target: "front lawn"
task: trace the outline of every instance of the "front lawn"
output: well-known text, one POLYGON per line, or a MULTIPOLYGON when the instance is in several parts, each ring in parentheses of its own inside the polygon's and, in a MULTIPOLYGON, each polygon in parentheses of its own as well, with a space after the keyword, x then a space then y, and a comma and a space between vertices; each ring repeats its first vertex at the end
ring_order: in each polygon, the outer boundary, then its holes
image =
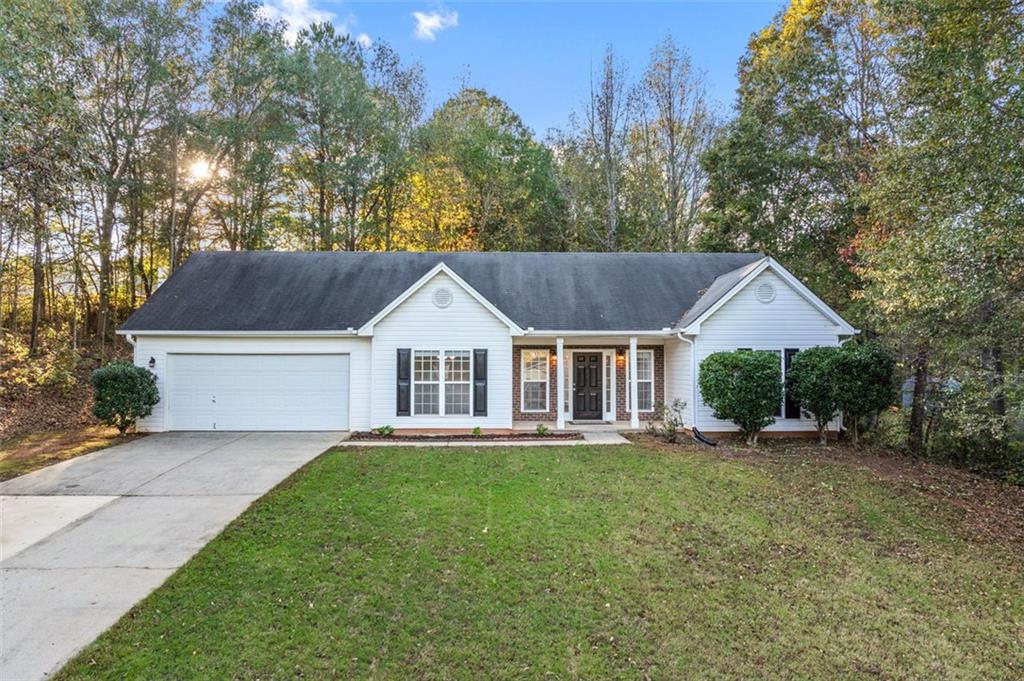
POLYGON ((587 678, 827 677, 1018 678, 1024 673, 1024 576, 1019 547, 964 537, 966 510, 910 483, 888 480, 864 467, 773 448, 769 456, 639 444, 617 447, 337 449, 321 457, 255 505, 164 585, 64 669, 59 678, 587 678))

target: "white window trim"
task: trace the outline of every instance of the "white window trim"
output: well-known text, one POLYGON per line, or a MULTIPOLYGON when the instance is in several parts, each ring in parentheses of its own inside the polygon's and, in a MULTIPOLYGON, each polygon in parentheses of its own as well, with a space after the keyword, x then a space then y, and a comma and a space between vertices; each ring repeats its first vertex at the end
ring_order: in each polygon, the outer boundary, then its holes
MULTIPOLYGON (((472 417, 474 412, 474 370, 473 351, 459 348, 449 348, 437 351, 414 348, 412 352, 412 373, 410 385, 410 416, 431 417, 472 417), (445 385, 445 354, 452 352, 469 352, 469 408, 467 413, 453 414, 446 413, 445 385), (416 388, 417 382, 415 374, 415 360, 417 352, 435 352, 439 357, 439 370, 438 381, 420 381, 419 383, 426 385, 438 385, 438 396, 439 404, 438 413, 419 414, 416 410, 416 388)), ((465 385, 466 381, 452 381, 453 384, 465 385)))
POLYGON ((520 412, 525 414, 530 413, 547 413, 550 409, 550 369, 551 353, 549 348, 537 348, 523 347, 520 351, 520 412), (526 383, 531 382, 535 383, 539 381, 527 381, 525 375, 526 352, 544 352, 546 356, 545 363, 545 408, 541 409, 527 409, 525 403, 525 398, 526 392, 525 387, 526 383))
MULTIPOLYGON (((656 384, 655 351, 651 349, 637 349, 637 359, 642 354, 651 354, 651 377, 650 381, 638 381, 638 385, 641 382, 651 382, 652 407, 646 409, 642 408, 637 409, 639 413, 653 413, 657 402, 656 397, 656 384)), ((630 373, 630 367, 629 352, 627 349, 626 354, 625 370, 626 376, 626 412, 632 412, 630 383, 633 379, 630 373)))

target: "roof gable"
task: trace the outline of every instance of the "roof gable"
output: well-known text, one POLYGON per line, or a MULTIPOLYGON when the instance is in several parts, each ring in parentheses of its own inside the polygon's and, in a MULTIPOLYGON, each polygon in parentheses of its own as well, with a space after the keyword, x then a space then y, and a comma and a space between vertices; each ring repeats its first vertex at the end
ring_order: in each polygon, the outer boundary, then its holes
POLYGON ((765 257, 759 261, 719 276, 677 324, 677 329, 685 334, 694 335, 699 334, 701 323, 705 321, 743 290, 763 272, 769 270, 773 272, 821 314, 838 327, 838 335, 855 335, 858 331, 779 263, 771 257, 765 257))
POLYGON ((448 267, 445 263, 440 262, 422 277, 393 300, 383 309, 358 329, 358 335, 365 336, 373 335, 374 326, 385 318, 423 287, 442 273, 446 275, 457 285, 500 321, 509 327, 511 335, 520 336, 524 334, 524 330, 502 312, 448 267))

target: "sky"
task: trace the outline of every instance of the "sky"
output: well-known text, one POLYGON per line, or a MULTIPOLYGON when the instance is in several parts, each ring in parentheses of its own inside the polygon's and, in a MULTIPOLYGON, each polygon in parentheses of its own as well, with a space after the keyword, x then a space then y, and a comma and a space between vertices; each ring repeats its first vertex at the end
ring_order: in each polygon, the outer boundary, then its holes
POLYGON ((600 62, 609 43, 626 65, 628 74, 635 78, 642 72, 655 45, 668 34, 690 53, 694 65, 705 73, 711 96, 726 114, 730 112, 735 99, 736 67, 751 34, 762 29, 785 4, 784 0, 663 2, 365 2, 338 0, 265 0, 265 12, 288 22, 290 34, 313 21, 330 21, 366 45, 383 39, 395 48, 405 61, 423 64, 428 88, 428 111, 434 108, 464 85, 482 88, 507 102, 541 139, 552 128, 564 127, 572 110, 578 109, 588 94, 590 73, 600 62))

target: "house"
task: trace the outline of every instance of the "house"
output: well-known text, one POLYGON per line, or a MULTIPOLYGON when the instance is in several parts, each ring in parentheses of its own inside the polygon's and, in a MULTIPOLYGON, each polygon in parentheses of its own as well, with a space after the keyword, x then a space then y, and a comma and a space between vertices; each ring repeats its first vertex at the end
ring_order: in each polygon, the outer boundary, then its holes
MULTIPOLYGON (((194 254, 119 330, 134 346, 134 362, 155 372, 162 400, 140 425, 143 430, 362 430, 387 425, 400 429, 509 429, 543 422, 560 429, 570 422, 614 422, 634 429, 653 417, 657 403, 686 402, 684 422, 710 432, 735 430, 702 402, 696 380, 700 361, 715 351, 749 348, 777 352, 783 370, 800 349, 838 343, 858 332, 775 260, 756 254, 684 253, 342 253, 220 252, 194 254)), ((789 401, 779 405, 777 422, 767 431, 814 432, 814 421, 803 417, 797 405, 789 401)))

